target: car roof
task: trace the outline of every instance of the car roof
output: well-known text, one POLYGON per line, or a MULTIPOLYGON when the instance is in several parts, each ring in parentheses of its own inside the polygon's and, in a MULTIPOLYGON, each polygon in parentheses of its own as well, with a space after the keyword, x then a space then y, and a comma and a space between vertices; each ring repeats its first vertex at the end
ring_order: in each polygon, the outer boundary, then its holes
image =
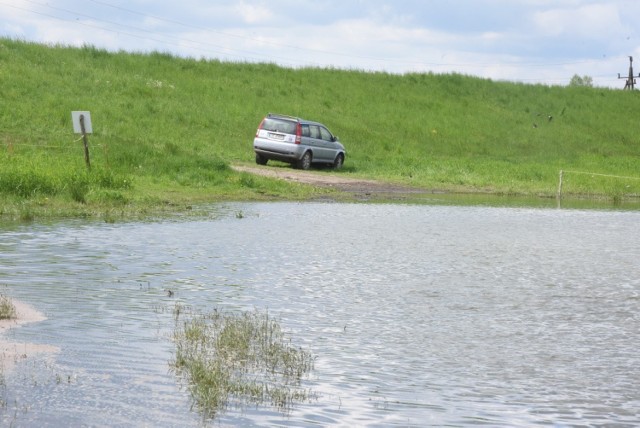
POLYGON ((271 113, 270 112, 267 116, 268 118, 281 119, 293 121, 301 123, 308 124, 320 125, 324 127, 326 127, 325 125, 319 122, 312 121, 293 116, 281 114, 271 113))

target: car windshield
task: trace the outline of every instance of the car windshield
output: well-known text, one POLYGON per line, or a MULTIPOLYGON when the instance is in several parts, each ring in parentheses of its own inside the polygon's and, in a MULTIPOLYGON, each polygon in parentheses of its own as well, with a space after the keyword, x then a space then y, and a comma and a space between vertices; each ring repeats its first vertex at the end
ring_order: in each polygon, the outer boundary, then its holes
POLYGON ((265 119, 262 125, 262 129, 272 132, 276 132, 290 134, 296 134, 296 122, 289 121, 280 119, 266 118, 265 119))

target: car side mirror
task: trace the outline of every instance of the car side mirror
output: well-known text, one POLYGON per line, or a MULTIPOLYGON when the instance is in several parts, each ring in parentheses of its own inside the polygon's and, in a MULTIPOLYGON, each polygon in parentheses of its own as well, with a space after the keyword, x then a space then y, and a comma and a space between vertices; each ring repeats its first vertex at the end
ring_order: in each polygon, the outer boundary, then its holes
POLYGON ((332 136, 332 142, 340 141, 338 140, 340 139, 336 136, 332 136))

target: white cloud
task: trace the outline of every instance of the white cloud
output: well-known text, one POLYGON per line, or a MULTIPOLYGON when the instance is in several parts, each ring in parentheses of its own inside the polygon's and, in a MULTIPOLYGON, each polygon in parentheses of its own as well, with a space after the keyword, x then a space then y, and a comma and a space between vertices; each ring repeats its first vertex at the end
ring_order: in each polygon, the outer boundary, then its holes
POLYGON ((501 33, 492 31, 488 31, 481 34, 480 37, 482 40, 491 41, 498 41, 503 39, 504 35, 501 33))
POLYGON ((576 8, 554 9, 535 13, 533 16, 533 21, 538 30, 547 36, 567 36, 574 37, 595 38, 602 37, 603 34, 618 33, 623 26, 620 18, 620 14, 617 3, 603 3, 601 4, 591 4, 576 8))
POLYGON ((0 0, 0 36, 17 37, 35 41, 78 45, 89 44, 112 50, 165 51, 184 56, 218 58, 225 60, 275 62, 288 66, 332 66, 403 73, 409 71, 457 72, 497 79, 523 80, 533 83, 566 83, 574 73, 592 75, 596 84, 618 87, 617 73, 626 73, 629 55, 640 57, 640 34, 634 18, 640 14, 640 1, 629 0, 455 0, 455 4, 414 0, 242 0, 235 2, 216 0, 182 0, 178 4, 166 1, 130 0, 126 3, 119 0, 58 0, 54 2, 15 0, 11 2, 0 0))
POLYGON ((256 24, 269 21, 272 18, 273 14, 268 8, 262 5, 256 4, 251 4, 244 1, 234 7, 235 10, 241 18, 244 23, 249 24, 256 24))

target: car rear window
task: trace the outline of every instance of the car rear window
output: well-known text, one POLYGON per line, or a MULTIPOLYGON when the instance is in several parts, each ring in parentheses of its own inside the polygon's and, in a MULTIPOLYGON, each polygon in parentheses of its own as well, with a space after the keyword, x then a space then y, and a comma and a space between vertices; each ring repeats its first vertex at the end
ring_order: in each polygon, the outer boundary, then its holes
POLYGON ((280 119, 269 118, 265 118, 262 125, 262 129, 272 132, 276 132, 290 134, 296 134, 296 122, 289 121, 280 119))

